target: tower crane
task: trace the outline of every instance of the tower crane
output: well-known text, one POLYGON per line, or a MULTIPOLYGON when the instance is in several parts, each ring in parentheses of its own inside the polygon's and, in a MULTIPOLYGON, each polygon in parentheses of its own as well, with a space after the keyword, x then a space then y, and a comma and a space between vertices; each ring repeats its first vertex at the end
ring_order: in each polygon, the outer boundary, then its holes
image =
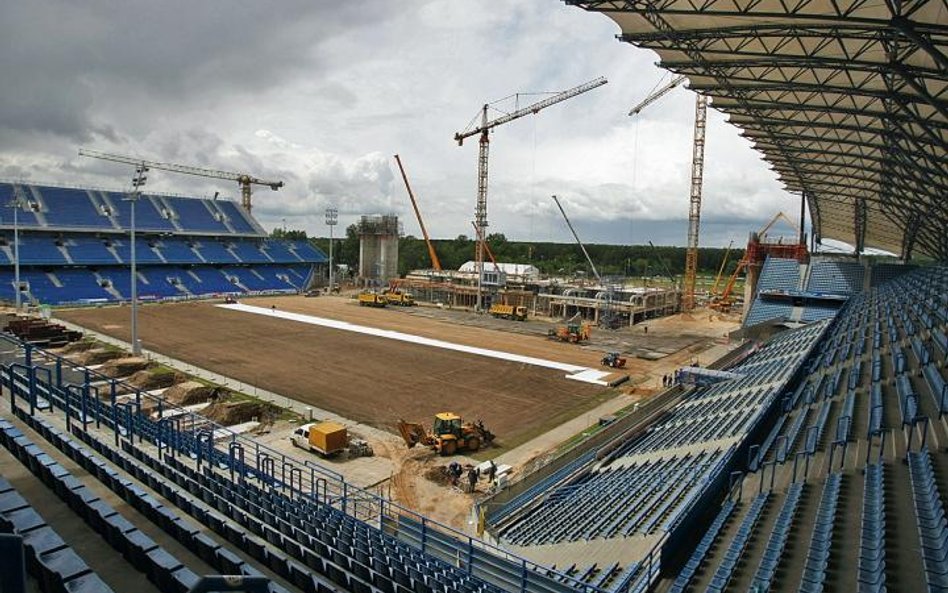
POLYGON ((148 168, 204 177, 235 181, 240 185, 242 205, 249 214, 251 206, 252 185, 265 185, 276 191, 284 186, 284 182, 260 179, 245 173, 237 173, 177 164, 151 161, 124 155, 112 154, 95 150, 80 148, 78 155, 103 160, 138 166, 143 165, 148 168))
MULTIPOLYGON (((683 292, 683 311, 692 311, 695 306, 695 292, 702 192, 707 109, 708 97, 697 93, 696 98, 693 148, 689 208, 689 222, 683 292)), ((633 116, 683 82, 685 76, 677 76, 668 83, 652 93, 641 102, 630 110, 629 115, 633 116)))
POLYGON ((442 270, 441 264, 424 224, 422 217, 402 163, 398 154, 395 154, 394 157, 397 163, 407 191, 427 247, 432 265, 436 271, 441 272, 442 270))
MULTIPOLYGON (((475 213, 475 224, 479 231, 477 236, 486 237, 487 214, 489 131, 494 128, 525 116, 537 113, 541 110, 604 85, 608 82, 603 76, 551 96, 525 107, 491 120, 487 119, 491 104, 484 104, 480 113, 480 124, 455 134, 454 138, 461 147, 465 138, 480 134, 478 162, 478 189, 475 213)), ((478 276, 477 297, 476 309, 481 310, 483 261, 484 252, 482 239, 478 244, 476 259, 476 268, 478 276)))

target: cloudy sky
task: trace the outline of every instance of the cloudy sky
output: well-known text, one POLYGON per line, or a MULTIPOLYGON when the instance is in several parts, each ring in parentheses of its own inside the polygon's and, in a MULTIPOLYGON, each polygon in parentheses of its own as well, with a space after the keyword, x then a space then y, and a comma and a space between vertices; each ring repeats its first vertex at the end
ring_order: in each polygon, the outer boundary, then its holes
MULTIPOLYGON (((550 0, 365 0, 361 2, 219 0, 200 2, 0 0, 0 74, 5 82, 0 98, 0 179, 88 185, 110 189, 128 188, 129 168, 76 156, 80 146, 157 160, 240 171, 287 182, 279 193, 260 187, 254 196, 254 212, 267 229, 283 225, 325 236, 323 209, 337 205, 342 226, 364 214, 395 213, 402 218, 406 234, 420 235, 392 155, 400 153, 432 236, 445 238, 470 233, 476 192, 476 138, 459 148, 453 140, 486 103, 514 94, 559 91, 603 75, 608 85, 496 129, 491 138, 489 210, 490 230, 520 240, 567 241, 569 234, 549 196, 559 194, 584 239, 590 242, 684 244, 695 95, 679 88, 632 119, 626 112, 669 76, 654 65, 657 55, 614 40, 618 29, 610 19, 550 0)), ((743 244, 747 235, 781 209, 794 216, 799 200, 784 191, 766 164, 719 112, 709 112, 702 234, 703 245, 743 244)), ((202 196, 217 192, 237 198, 237 188, 228 183, 155 171, 149 177, 148 190, 202 196)), ((496 107, 510 112, 518 105, 512 98, 496 107)), ((520 96, 520 107, 542 97, 520 96)))

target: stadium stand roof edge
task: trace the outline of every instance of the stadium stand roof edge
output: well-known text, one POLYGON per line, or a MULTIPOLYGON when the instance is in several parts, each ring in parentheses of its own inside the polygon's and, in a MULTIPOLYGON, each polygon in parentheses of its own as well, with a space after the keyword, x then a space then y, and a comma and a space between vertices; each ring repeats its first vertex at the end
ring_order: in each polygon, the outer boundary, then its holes
POLYGON ((942 0, 867 2, 863 0, 803 0, 789 4, 773 0, 710 0, 698 3, 681 0, 564 0, 567 4, 606 14, 621 27, 619 39, 656 52, 661 58, 659 65, 689 78, 691 89, 713 98, 712 106, 725 113, 764 156, 788 191, 804 195, 809 205, 816 239, 828 238, 850 243, 860 252, 869 247, 885 250, 909 260, 915 253, 948 262, 948 170, 945 166, 948 149, 948 13, 942 0))

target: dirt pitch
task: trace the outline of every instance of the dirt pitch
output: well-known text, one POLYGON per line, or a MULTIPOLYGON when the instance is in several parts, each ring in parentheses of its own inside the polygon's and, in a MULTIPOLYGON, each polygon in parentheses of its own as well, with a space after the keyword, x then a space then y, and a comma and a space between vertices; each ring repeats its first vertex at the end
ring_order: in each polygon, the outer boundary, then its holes
MULTIPOLYGON (((498 436, 499 445, 511 447, 591 408, 608 396, 603 388, 566 379, 563 372, 294 322, 222 309, 208 302, 142 306, 139 311, 139 334, 143 347, 346 416, 353 420, 391 430, 398 418, 428 422, 436 411, 452 410, 471 420, 481 418, 498 436)), ((452 325, 405 314, 395 310, 362 309, 341 299, 287 297, 268 299, 253 299, 250 303, 323 316, 474 345, 592 366, 596 366, 599 354, 529 336, 452 325)), ((56 312, 58 317, 129 342, 129 310, 126 306, 56 312)))

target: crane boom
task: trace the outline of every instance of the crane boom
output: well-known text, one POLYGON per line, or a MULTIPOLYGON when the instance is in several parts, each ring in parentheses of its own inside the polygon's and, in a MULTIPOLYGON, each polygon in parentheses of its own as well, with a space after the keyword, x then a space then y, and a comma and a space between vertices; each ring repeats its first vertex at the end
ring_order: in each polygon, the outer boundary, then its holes
POLYGON ((653 92, 644 99, 629 111, 628 115, 633 116, 637 114, 643 109, 663 96, 681 84, 687 77, 683 75, 678 75, 662 87, 653 92))
POLYGON ((561 204, 556 195, 551 196, 559 209, 566 223, 580 247, 588 262, 599 284, 603 284, 602 279, 596 267, 570 221, 561 204))
MULTIPOLYGON (((682 302, 682 309, 687 312, 695 308, 695 293, 700 225, 706 128, 708 98, 698 93, 696 97, 692 165, 689 202, 689 221, 682 302)), ((679 74, 664 86, 651 94, 629 112, 630 117, 638 114, 641 110, 661 97, 684 81, 685 76, 679 74)))
POLYGON ((421 230, 426 243, 432 265, 436 271, 442 272, 441 264, 427 231, 415 198, 402 163, 398 154, 395 154, 394 157, 397 163, 413 208, 421 230))
POLYGON ((676 286, 678 283, 672 274, 670 270, 659 253, 657 249, 651 240, 649 240, 648 243, 652 250, 661 267, 663 272, 667 278, 671 281, 673 286, 676 286))
MULTIPOLYGON (((489 104, 483 105, 481 112, 481 124, 473 129, 456 133, 454 138, 462 147, 464 139, 479 134, 478 173, 478 182, 477 201, 475 211, 475 224, 480 238, 486 236, 487 218, 488 169, 489 141, 489 131, 495 127, 505 124, 530 114, 535 114, 545 108, 594 89, 607 83, 603 76, 567 90, 492 120, 488 119, 489 104)), ((477 289, 476 310, 481 311, 484 242, 482 238, 477 242, 476 267, 478 276, 477 289)))
POLYGON ((235 181, 241 186, 242 204, 249 214, 251 207, 251 185, 265 185, 276 191, 284 186, 284 181, 263 180, 244 173, 238 173, 206 168, 147 160, 130 156, 114 154, 90 149, 80 148, 78 155, 92 158, 131 165, 143 165, 149 168, 197 176, 235 181))
POLYGON ((727 264, 730 251, 733 245, 733 240, 731 240, 726 250, 721 264, 713 286, 711 290, 711 294, 716 296, 718 289, 722 276, 727 264))
MULTIPOLYGON (((493 128, 531 114, 535 114, 543 109, 594 89, 607 83, 607 79, 602 76, 593 80, 574 87, 510 113, 488 121, 483 120, 480 126, 468 131, 456 133, 455 138, 459 145, 463 145, 463 140, 474 135, 480 134, 493 128)), ((489 105, 484 105, 485 110, 489 105)))

